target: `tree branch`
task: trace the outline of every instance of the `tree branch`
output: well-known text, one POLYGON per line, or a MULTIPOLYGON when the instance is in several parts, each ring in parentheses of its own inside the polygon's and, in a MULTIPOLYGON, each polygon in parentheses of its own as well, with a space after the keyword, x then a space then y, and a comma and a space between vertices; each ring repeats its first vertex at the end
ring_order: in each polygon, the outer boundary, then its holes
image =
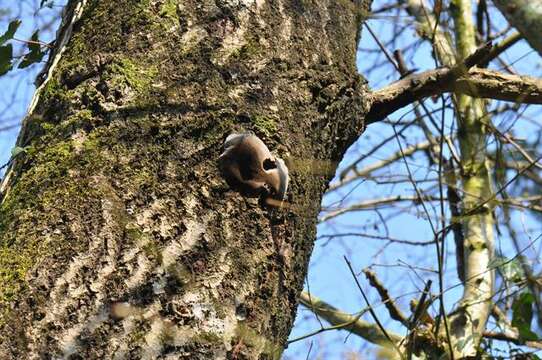
MULTIPOLYGON (((319 316, 331 324, 334 328, 347 330, 357 335, 370 342, 389 348, 393 348, 388 339, 377 325, 365 321, 360 319, 360 315, 352 315, 342 312, 311 294, 311 295, 304 291, 300 295, 300 303, 319 316)), ((399 344, 402 339, 400 335, 387 331, 387 335, 395 344, 399 344)), ((365 313, 366 309, 361 313, 365 313)))
POLYGON ((483 337, 490 339, 505 341, 513 343, 517 345, 521 345, 526 346, 537 349, 542 349, 542 342, 538 341, 532 341, 524 340, 520 338, 519 334, 511 334, 496 332, 488 331, 484 331, 483 337))
POLYGON ((375 171, 382 168, 387 166, 393 163, 404 156, 410 156, 416 152, 422 150, 426 150, 432 145, 429 141, 425 141, 405 148, 403 152, 399 151, 396 152, 389 157, 372 164, 360 169, 353 168, 353 174, 349 175, 347 173, 338 181, 331 184, 326 192, 330 193, 357 179, 368 177, 375 171))
POLYGON ((460 63, 453 65, 447 63, 447 67, 437 69, 410 76, 398 81, 383 89, 376 91, 372 94, 372 103, 371 108, 365 120, 367 124, 381 120, 396 110, 423 98, 444 92, 437 92, 443 85, 452 84, 460 77, 464 75, 474 66, 486 59, 492 48, 492 44, 489 42, 476 49, 460 63))
POLYGON ((366 118, 367 124, 379 121, 399 109, 421 99, 449 92, 453 92, 479 98, 484 98, 532 104, 542 104, 542 80, 527 76, 521 76, 506 74, 492 70, 475 68, 470 69, 464 76, 454 77, 453 68, 438 68, 409 76, 372 93, 372 103, 371 108, 366 118))
POLYGON ((533 49, 535 49, 542 56, 542 40, 540 36, 540 32, 542 28, 542 9, 540 6, 540 1, 524 0, 494 0, 493 2, 510 24, 519 30, 533 49))
POLYGON ((390 296, 388 290, 379 280, 374 272, 368 269, 364 269, 363 272, 371 285, 377 290, 379 294, 382 301, 388 310, 391 318, 399 322, 408 328, 409 322, 408 318, 406 317, 390 296))
POLYGON ((420 203, 424 201, 439 201, 442 199, 439 197, 428 195, 424 195, 421 197, 417 195, 396 195, 398 196, 393 196, 363 201, 346 207, 342 207, 334 211, 331 211, 319 219, 319 222, 324 222, 348 212, 357 211, 361 211, 369 209, 373 209, 377 207, 389 205, 394 203, 407 201, 416 203, 420 203))

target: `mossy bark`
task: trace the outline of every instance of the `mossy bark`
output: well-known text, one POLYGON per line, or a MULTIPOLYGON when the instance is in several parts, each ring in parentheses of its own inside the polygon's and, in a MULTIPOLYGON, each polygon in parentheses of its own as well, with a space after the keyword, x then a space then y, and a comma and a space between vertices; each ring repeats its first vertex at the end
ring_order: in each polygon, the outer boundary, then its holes
POLYGON ((290 330, 315 236, 315 221, 322 195, 333 170, 312 172, 311 164, 336 163, 363 128, 363 116, 367 110, 365 82, 356 74, 355 59, 358 34, 369 1, 360 0, 233 0, 88 1, 67 48, 46 86, 33 113, 25 122, 18 143, 28 149, 16 162, 4 190, 0 211, 0 358, 154 358, 167 355, 190 359, 227 358, 278 358, 290 330), (216 161, 225 138, 231 131, 254 131, 278 155, 289 160, 291 180, 287 206, 280 210, 265 207, 258 199, 245 198, 230 189, 220 175, 216 161))
MULTIPOLYGON (((487 104, 486 100, 473 98, 463 95, 456 95, 455 106, 458 122, 458 140, 461 152, 461 172, 463 196, 463 214, 462 225, 464 238, 463 251, 464 275, 464 290, 459 307, 450 317, 452 346, 456 360, 479 356, 480 343, 491 311, 494 282, 494 272, 490 265, 494 255, 495 240, 493 232, 494 223, 493 216, 493 191, 487 156, 488 133, 491 126, 491 119, 486 108, 487 104)), ((455 27, 455 36, 457 53, 460 59, 464 59, 476 50, 475 29, 472 19, 471 0, 452 0, 451 5, 451 12, 455 27)))

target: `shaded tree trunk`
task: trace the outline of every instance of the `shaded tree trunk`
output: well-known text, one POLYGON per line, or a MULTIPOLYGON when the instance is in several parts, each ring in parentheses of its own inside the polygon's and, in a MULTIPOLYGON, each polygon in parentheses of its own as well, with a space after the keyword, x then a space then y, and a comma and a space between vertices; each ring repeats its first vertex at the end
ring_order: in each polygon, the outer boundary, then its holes
POLYGON ((166 354, 188 359, 229 358, 278 358, 290 330, 312 247, 321 197, 332 174, 345 149, 363 131, 363 114, 367 113, 366 86, 354 67, 358 33, 369 2, 362 0, 232 0, 96 1, 88 1, 62 57, 43 87, 37 105, 24 124, 17 143, 28 150, 13 165, 4 184, 0 212, 0 358, 78 357, 87 358, 153 358, 166 354), (287 207, 277 210, 230 190, 218 172, 216 161, 225 138, 232 131, 254 131, 278 155, 289 160, 291 181, 287 207))

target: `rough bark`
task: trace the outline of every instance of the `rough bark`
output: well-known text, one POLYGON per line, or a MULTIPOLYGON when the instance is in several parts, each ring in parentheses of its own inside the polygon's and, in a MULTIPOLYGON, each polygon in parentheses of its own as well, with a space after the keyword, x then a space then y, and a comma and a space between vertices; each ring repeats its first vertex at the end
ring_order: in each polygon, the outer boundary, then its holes
POLYGON ((11 168, 9 180, 4 183, 0 213, 0 358, 154 358, 167 355, 187 359, 230 358, 278 358, 289 333, 314 240, 316 215, 330 174, 313 174, 309 164, 337 161, 363 128, 363 116, 367 111, 365 82, 356 74, 355 57, 358 32, 369 2, 362 0, 231 0, 97 1, 88 1, 64 54, 46 85, 34 110, 23 126, 18 142, 28 150, 11 168), (246 198, 231 190, 220 176, 216 162, 223 140, 231 131, 253 130, 278 156, 303 161, 290 161, 291 188, 287 207, 281 210, 266 207, 259 199, 246 198))

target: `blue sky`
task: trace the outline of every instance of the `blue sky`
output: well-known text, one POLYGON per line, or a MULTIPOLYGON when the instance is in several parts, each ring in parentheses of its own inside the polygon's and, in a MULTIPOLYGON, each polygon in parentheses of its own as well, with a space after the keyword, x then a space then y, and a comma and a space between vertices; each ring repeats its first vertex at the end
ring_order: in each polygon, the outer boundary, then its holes
MULTIPOLYGON (((20 120, 26 115, 26 110, 35 89, 34 81, 43 64, 36 64, 26 69, 22 70, 17 69, 8 73, 0 78, 0 164, 4 164, 9 160, 19 129, 20 120)), ((37 11, 41 0, 26 0, 20 1, 0 0, 0 32, 4 32, 9 22, 15 19, 23 19, 22 23, 16 34, 17 39, 29 39, 36 29, 40 29, 40 41, 49 42, 53 40, 58 24, 58 16, 65 1, 56 1, 52 7, 46 6, 37 11)), ((23 42, 13 41, 14 55, 22 55, 26 49, 23 42)))
MULTIPOLYGON (((405 313, 409 314, 408 302, 416 297, 427 279, 435 280, 436 258, 434 246, 416 247, 392 244, 366 237, 345 236, 327 241, 323 239, 316 242, 307 281, 313 294, 345 311, 355 313, 366 306, 355 285, 342 256, 349 258, 356 271, 371 265, 405 313)), ((433 236, 425 212, 405 201, 398 207, 350 213, 318 226, 318 236, 353 231, 417 241, 431 240, 433 236), (386 222, 381 219, 391 217, 386 222)), ((0 164, 7 163, 19 129, 17 125, 25 113, 34 89, 33 82, 40 66, 36 64, 27 71, 14 71, 0 78, 0 128, 9 128, 0 132, 0 164)), ((290 345, 283 355, 288 359, 305 358, 310 348, 309 359, 343 359, 350 350, 366 358, 376 358, 372 349, 365 341, 343 331, 332 331, 290 345)), ((17 38, 28 39, 36 28, 44 29, 39 37, 46 42, 53 40, 55 30, 54 21, 61 9, 62 2, 56 2, 54 7, 46 7, 36 12, 40 0, 32 0, 17 2, 0 0, 0 9, 10 9, 9 14, 0 14, 0 31, 6 28, 12 18, 23 18, 23 23, 17 34, 17 38)), ((323 206, 352 204, 360 201, 394 195, 415 195, 413 187, 409 182, 394 184, 379 184, 371 180, 356 182, 348 188, 325 197, 323 206)), ((369 72, 374 64, 385 61, 381 53, 366 51, 376 48, 376 44, 364 29, 357 67, 367 77, 372 88, 379 88, 399 78, 388 64, 369 72)), ((394 24, 404 24, 408 18, 376 17, 368 22, 384 44, 394 40, 387 50, 405 49, 417 38, 411 28, 406 28, 396 39, 391 39, 394 24)), ((374 147, 379 141, 393 134, 392 125, 379 123, 370 126, 357 142, 352 146, 339 166, 339 170, 374 147)), ((540 57, 523 42, 519 42, 502 57, 521 74, 541 76, 540 57)), ((449 236, 446 247, 446 267, 445 288, 453 287, 445 293, 446 308, 451 309, 463 292, 456 277, 453 241, 449 236)), ((514 124, 513 130, 516 136, 532 140, 539 132, 536 122, 540 114, 540 106, 526 107, 524 117, 533 119, 532 123, 523 119, 514 124)), ((521 240, 525 244, 541 233, 539 221, 526 212, 514 212, 513 221, 523 233, 521 240)), ((430 47, 423 42, 406 56, 409 66, 422 70, 434 68, 430 47)), ((319 323, 308 310, 300 308, 291 339, 319 328, 319 323)), ((437 174, 427 169, 427 158, 421 153, 407 159, 412 175, 419 180, 436 178, 437 174)), ((399 149, 395 140, 361 162, 362 167, 387 157, 399 149)), ((403 147, 426 140, 418 129, 406 130, 401 142, 403 147)), ((377 312, 384 325, 397 332, 404 333, 404 329, 391 320, 382 306, 376 305, 377 312)), ((406 175, 405 165, 402 161, 377 174, 392 178, 406 175)), ((497 237, 497 248, 506 255, 514 255, 505 232, 497 237)), ((535 269, 540 268, 538 261, 540 242, 535 242, 535 248, 527 251, 535 269)), ((374 304, 379 304, 379 300, 362 275, 359 279, 374 304)), ((390 120, 412 119, 409 108, 391 115, 390 120)), ((496 124, 505 128, 513 122, 515 114, 496 119, 496 124)), ((446 110, 446 125, 452 126, 453 112, 446 110)), ((439 104, 427 99, 426 103, 429 108, 438 108, 439 104)), ((493 12, 498 25, 504 25, 504 20, 493 12)), ((420 180, 420 188, 426 189, 428 185, 420 180)), ((382 2, 375 1, 372 8, 378 8, 382 2)), ((433 281, 433 292, 437 292, 437 282, 433 281)), ((21 43, 16 51, 24 50, 21 43)), ((435 213, 429 214, 435 221, 435 213)))

